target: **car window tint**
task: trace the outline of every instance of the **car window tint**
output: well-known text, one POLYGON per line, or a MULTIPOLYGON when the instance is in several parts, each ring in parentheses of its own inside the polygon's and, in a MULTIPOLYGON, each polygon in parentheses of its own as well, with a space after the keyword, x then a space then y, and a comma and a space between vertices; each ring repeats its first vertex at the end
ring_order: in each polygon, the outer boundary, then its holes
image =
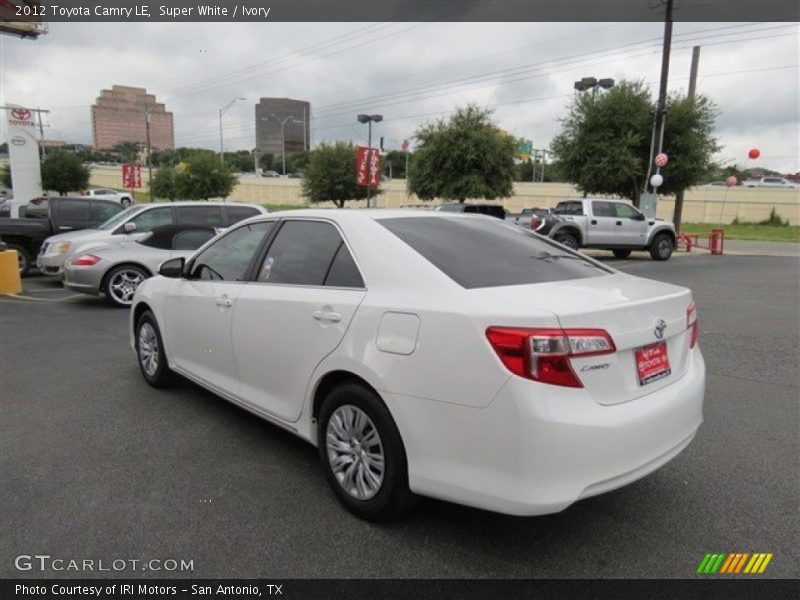
POLYGON ((271 244, 257 279, 262 282, 288 284, 322 286, 335 255, 342 241, 335 227, 328 223, 313 221, 286 221, 271 244))
POLYGON ((177 250, 196 250, 209 240, 214 237, 215 232, 206 230, 185 230, 175 234, 172 239, 172 249, 177 250))
POLYGON ((594 201, 592 204, 592 212, 595 217, 615 217, 617 216, 614 203, 598 201, 594 201))
POLYGON ((627 204, 621 203, 613 203, 616 213, 616 217, 621 218, 631 218, 635 217, 639 214, 638 211, 631 206, 627 204))
POLYGON ((578 202, 562 202, 558 203, 554 212, 557 214, 577 216, 583 215, 583 206, 582 202, 576 201, 578 202))
POLYGON ((363 280, 353 259, 346 245, 342 242, 339 246, 324 283, 325 286, 340 287, 363 288, 364 284, 363 280))
POLYGON ((188 224, 217 226, 223 226, 222 212, 219 206, 177 206, 177 224, 188 224))
POLYGON ((475 288, 538 283, 600 276, 611 272, 578 255, 565 251, 556 243, 543 240, 535 234, 515 225, 508 225, 504 221, 484 219, 460 219, 428 217, 379 219, 379 222, 454 281, 465 288, 475 288))
POLYGON ((171 207, 159 207, 143 212, 132 219, 131 222, 136 223, 136 232, 148 232, 157 227, 173 223, 172 216, 172 211, 171 207))
POLYGON ((106 221, 123 210, 122 205, 106 202, 92 202, 92 222, 96 224, 100 224, 106 221))
POLYGON ((275 223, 270 221, 241 226, 221 238, 207 248, 195 259, 192 269, 193 278, 209 280, 243 281, 248 268, 261 243, 275 223))
POLYGON ((90 206, 88 200, 59 200, 57 212, 60 223, 65 225, 74 224, 87 224, 89 221, 89 212, 90 206))
POLYGON ((229 224, 230 225, 245 219, 255 216, 260 213, 256 208, 243 206, 227 206, 226 208, 229 224))

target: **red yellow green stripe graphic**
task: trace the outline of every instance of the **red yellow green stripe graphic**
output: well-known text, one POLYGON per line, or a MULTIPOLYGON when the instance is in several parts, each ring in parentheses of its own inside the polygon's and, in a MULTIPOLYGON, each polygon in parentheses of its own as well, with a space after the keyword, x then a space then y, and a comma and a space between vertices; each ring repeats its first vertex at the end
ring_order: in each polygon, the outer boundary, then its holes
POLYGON ((738 553, 707 553, 704 557, 697 569, 696 573, 701 574, 737 574, 741 573, 748 574, 762 574, 773 557, 773 553, 754 553, 740 552, 738 553))

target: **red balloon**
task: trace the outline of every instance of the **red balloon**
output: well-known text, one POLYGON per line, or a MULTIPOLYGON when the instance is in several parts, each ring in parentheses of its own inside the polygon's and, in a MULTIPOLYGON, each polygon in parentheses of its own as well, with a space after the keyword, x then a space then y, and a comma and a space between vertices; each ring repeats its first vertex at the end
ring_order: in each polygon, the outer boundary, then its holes
POLYGON ((667 165, 669 159, 667 154, 665 153, 660 153, 655 157, 655 161, 656 166, 661 167, 663 167, 667 165))
POLYGON ((727 178, 725 182, 726 186, 731 187, 737 185, 738 181, 736 177, 735 176, 731 176, 727 178))
POLYGON ((760 155, 760 151, 756 148, 754 148, 749 151, 748 155, 750 159, 757 159, 760 155))

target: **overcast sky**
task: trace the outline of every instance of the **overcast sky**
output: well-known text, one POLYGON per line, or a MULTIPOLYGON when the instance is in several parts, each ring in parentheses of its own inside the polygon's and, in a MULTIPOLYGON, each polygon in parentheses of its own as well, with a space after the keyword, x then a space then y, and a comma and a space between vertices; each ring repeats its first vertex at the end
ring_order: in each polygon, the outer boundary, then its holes
MULTIPOLYGON (((224 119, 226 149, 251 149, 254 145, 254 104, 261 97, 291 97, 312 102, 312 145, 333 138, 365 143, 366 128, 355 121, 356 112, 382 113, 385 118, 373 135, 384 135, 390 148, 413 136, 416 127, 471 101, 496 108, 497 124, 517 136, 533 139, 535 147, 548 147, 573 92, 573 81, 585 76, 644 79, 657 94, 662 26, 657 24, 617 23, 442 23, 92 24, 50 23, 48 34, 33 42, 0 35, 0 101, 50 109, 46 138, 91 144, 90 107, 101 90, 115 84, 145 87, 173 112, 177 145, 218 148, 218 109, 236 96, 246 97, 229 111, 224 119)), ((702 45, 697 93, 707 94, 720 108, 717 131, 723 149, 718 158, 723 164, 757 165, 785 172, 800 172, 800 26, 796 23, 679 23, 675 24, 669 90, 686 92, 692 45, 702 45), (748 161, 747 150, 756 146, 762 151, 759 161, 748 161)), ((6 139, 4 119, 0 137, 6 139)))

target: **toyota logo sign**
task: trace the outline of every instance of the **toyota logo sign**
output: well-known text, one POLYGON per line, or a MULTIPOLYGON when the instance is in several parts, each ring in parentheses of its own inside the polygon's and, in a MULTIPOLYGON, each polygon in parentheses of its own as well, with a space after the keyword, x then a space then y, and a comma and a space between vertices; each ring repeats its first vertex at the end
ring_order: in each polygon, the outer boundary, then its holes
POLYGON ((31 119, 31 111, 27 109, 23 108, 11 108, 11 114, 14 119, 25 121, 31 119))
POLYGON ((11 143, 16 146, 21 146, 25 145, 26 141, 24 137, 19 135, 11 138, 11 143))

